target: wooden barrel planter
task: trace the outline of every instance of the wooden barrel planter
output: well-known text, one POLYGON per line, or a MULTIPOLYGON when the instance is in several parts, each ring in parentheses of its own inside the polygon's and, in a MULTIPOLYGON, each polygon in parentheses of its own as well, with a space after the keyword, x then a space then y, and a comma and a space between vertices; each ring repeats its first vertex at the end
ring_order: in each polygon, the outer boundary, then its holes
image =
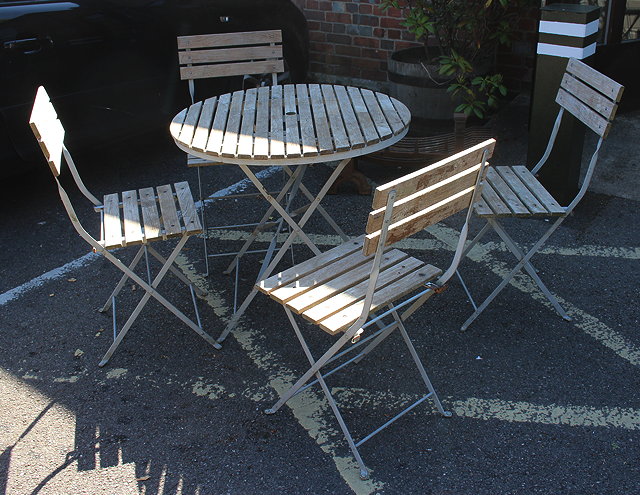
POLYGON ((438 65, 428 64, 423 47, 413 47, 393 52, 388 63, 389 83, 389 91, 391 96, 403 102, 410 110, 414 118, 437 120, 451 120, 457 103, 452 100, 451 95, 446 91, 452 79, 438 74, 438 65))

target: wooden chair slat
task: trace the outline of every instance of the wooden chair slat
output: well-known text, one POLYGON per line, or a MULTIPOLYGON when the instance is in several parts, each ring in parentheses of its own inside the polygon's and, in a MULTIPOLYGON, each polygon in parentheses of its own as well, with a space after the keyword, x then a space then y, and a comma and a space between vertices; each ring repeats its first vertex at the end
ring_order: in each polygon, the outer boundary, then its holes
MULTIPOLYGON (((493 212, 483 197, 480 197, 473 206, 475 212, 479 217, 485 216, 489 216, 493 215, 493 212)), ((483 188, 483 194, 484 192, 484 186, 483 188)))
POLYGON ((527 168, 526 166, 512 166, 513 172, 526 184, 529 189, 545 207, 550 215, 561 215, 565 213, 566 208, 562 207, 527 168))
POLYGON ((167 237, 179 235, 183 232, 182 231, 173 194, 170 185, 163 185, 156 188, 161 214, 161 218, 165 234, 167 237))
POLYGON ((481 193, 482 198, 489 207, 491 209, 487 212, 486 210, 475 210, 479 217, 485 215, 489 216, 511 216, 512 212, 504 201, 500 197, 490 183, 485 180, 481 193))
POLYGON ((286 143, 286 155, 289 157, 298 157, 302 156, 302 152, 300 132, 298 124, 298 116, 296 100, 295 87, 291 85, 284 86, 284 112, 286 143))
POLYGON ((238 62, 252 62, 267 59, 277 59, 283 57, 282 45, 268 45, 264 46, 258 46, 231 48, 208 49, 181 51, 179 53, 179 65, 194 64, 208 64, 238 62))
POLYGON ((309 87, 311 105, 316 131, 319 153, 324 154, 331 153, 334 148, 324 100, 321 90, 320 85, 316 84, 311 84, 309 87))
POLYGON ((254 141, 253 136, 255 124, 257 101, 257 97, 258 93, 256 88, 251 88, 246 91, 244 103, 242 111, 242 121, 238 140, 237 157, 250 158, 254 155, 254 141))
POLYGON ((376 188, 373 200, 373 208, 380 208, 387 204, 388 195, 391 190, 396 190, 396 202, 414 193, 419 190, 432 185, 443 180, 460 171, 457 164, 461 160, 465 167, 472 167, 481 162, 482 155, 485 148, 489 150, 488 158, 492 155, 494 146, 487 147, 487 140, 463 152, 458 153, 410 174, 376 188))
MULTIPOLYGON (((301 313, 303 317, 317 325, 322 321, 342 312, 350 306, 364 299, 368 287, 369 279, 362 281, 346 290, 335 295, 309 308, 301 313)), ((424 263, 412 257, 408 257, 395 264, 393 264, 385 270, 380 272, 376 285, 376 291, 400 278, 405 274, 420 268, 424 263)))
POLYGON ((283 60, 266 60, 264 61, 227 63, 229 64, 200 65, 180 67, 180 75, 181 79, 196 79, 222 77, 237 76, 248 74, 277 73, 284 72, 284 64, 283 60))
POLYGON ((350 99, 346 89, 342 86, 336 86, 335 89, 336 96, 341 110, 351 147, 353 149, 364 147, 365 143, 361 130, 350 99))
POLYGON ((321 89, 325 104, 331 130, 333 137, 335 149, 341 151, 350 149, 350 145, 349 141, 341 113, 341 110, 338 104, 337 97, 333 86, 329 85, 322 85, 321 89))
POLYGON ((140 200, 143 221, 144 229, 144 238, 145 242, 149 242, 158 239, 162 237, 160 218, 158 213, 157 202, 153 188, 143 188, 138 191, 140 200))
POLYGON ((561 87, 608 120, 612 120, 615 116, 616 111, 618 106, 616 102, 611 100, 574 77, 565 72, 561 83, 561 87))
POLYGON ((351 99, 353 110, 356 116, 363 134, 366 144, 369 145, 377 143, 380 141, 375 125, 369 114, 360 89, 352 87, 348 87, 348 93, 351 99))
POLYGON ((256 286, 263 293, 268 294, 279 287, 289 284, 300 278, 329 264, 334 262, 334 260, 348 255, 361 249, 363 236, 362 236, 346 242, 319 255, 303 262, 295 266, 275 274, 268 278, 259 282, 256 286))
MULTIPOLYGON (((461 190, 470 188, 475 185, 480 164, 463 171, 450 178, 423 189, 394 203, 391 223, 394 224, 404 219, 416 214, 421 210, 425 210, 442 201, 461 190)), ((366 229, 366 233, 371 233, 381 229, 385 212, 385 208, 380 208, 369 213, 366 229)))
POLYGON ((608 77, 585 64, 575 59, 570 59, 567 64, 567 68, 566 70, 578 78, 584 81, 615 102, 619 102, 623 92, 624 87, 608 77))
POLYGON ((271 88, 270 115, 271 115, 269 149, 270 157, 277 158, 285 157, 285 152, 284 133, 282 121, 283 121, 283 91, 281 86, 276 86, 271 88))
POLYGON ((511 167, 505 166, 502 166, 494 168, 529 211, 530 215, 546 215, 548 212, 542 203, 530 192, 525 183, 523 183, 519 176, 512 171, 511 167))
MULTIPOLYGON (((472 187, 451 196, 444 201, 390 226, 388 232, 387 238, 385 246, 388 246, 422 230, 444 219, 469 206, 473 193, 474 188, 472 187)), ((373 254, 376 250, 379 242, 380 234, 380 230, 365 236, 363 251, 365 255, 373 254)))
MULTIPOLYGON (((391 283, 377 290, 374 295, 370 311, 374 312, 381 308, 411 292, 421 285, 431 280, 440 274, 441 270, 430 265, 426 265, 422 264, 422 266, 413 268, 391 283)), ((364 305, 364 300, 360 300, 334 315, 319 322, 320 328, 333 335, 348 328, 359 317, 364 305)), ((389 269, 382 273, 381 277, 385 274, 394 269, 389 269)))
POLYGON ((219 46, 235 46, 250 45, 264 43, 282 43, 282 34, 280 30, 266 30, 264 31, 258 31, 197 35, 181 36, 177 38, 178 49, 194 49, 219 46))
MULTIPOLYGON (((346 272, 341 275, 337 273, 331 278, 324 282, 316 282, 312 288, 297 296, 287 301, 287 307, 299 314, 339 293, 343 292, 369 278, 373 263, 373 258, 368 258, 368 262, 358 265, 353 265, 346 272)), ((381 270, 385 270, 389 267, 394 265, 407 258, 407 254, 397 250, 392 250, 384 254, 380 267, 381 270)), ((354 254, 362 255, 360 251, 354 254)))
POLYGON ((227 93, 223 95, 219 98, 212 125, 208 141, 206 146, 206 150, 218 154, 221 152, 225 129, 230 107, 231 95, 227 93))
POLYGON ((183 223, 186 233, 191 234, 202 232, 202 227, 192 194, 188 182, 184 181, 173 184, 174 186, 180 209, 183 223))
POLYGON ((521 215, 525 216, 529 216, 529 211, 510 187, 495 170, 494 168, 489 168, 487 172, 486 180, 493 188, 510 210, 515 216, 521 215))
POLYGON ((242 111, 244 95, 244 91, 237 91, 232 94, 229 112, 229 116, 226 123, 222 145, 221 154, 222 156, 233 157, 237 156, 238 148, 239 133, 242 115, 242 111))
POLYGON ((118 194, 113 193, 104 196, 103 204, 104 208, 103 213, 104 217, 103 221, 104 233, 104 246, 106 249, 110 249, 123 246, 123 242, 122 225, 120 215, 120 211, 119 198, 118 194))
POLYGON ((562 88, 560 88, 556 97, 556 102, 568 111, 597 134, 606 138, 610 128, 610 122, 599 114, 587 106, 575 97, 562 88))
POLYGON ((217 101, 217 97, 212 97, 204 101, 191 144, 193 148, 200 151, 205 151, 210 130, 217 101))
POLYGON ((303 156, 317 155, 319 153, 316 139, 312 113, 311 112, 310 99, 307 86, 303 84, 298 84, 296 87, 297 104, 299 119, 301 137, 302 151, 303 156))
POLYGON ((280 303, 284 303, 312 289, 318 284, 322 284, 349 271, 354 267, 366 262, 369 259, 363 255, 360 250, 343 257, 333 259, 331 263, 326 266, 321 267, 289 284, 280 287, 270 292, 270 296, 280 303))
POLYGON ((140 221, 139 207, 137 193, 135 190, 130 190, 122 193, 123 212, 124 224, 124 235, 126 245, 129 245, 142 243, 143 237, 140 221))

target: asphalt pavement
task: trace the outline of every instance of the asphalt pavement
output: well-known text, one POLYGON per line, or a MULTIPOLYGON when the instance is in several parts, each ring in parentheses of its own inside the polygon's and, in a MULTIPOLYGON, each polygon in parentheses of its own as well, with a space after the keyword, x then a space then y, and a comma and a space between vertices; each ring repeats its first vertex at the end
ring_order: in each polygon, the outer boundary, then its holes
MULTIPOLYGON (((408 329, 451 418, 440 418, 430 405, 422 405, 360 448, 372 478, 363 482, 321 390, 309 389, 271 417, 262 413, 306 369, 304 356, 280 306, 259 294, 238 329, 217 352, 158 304, 151 302, 107 366, 96 366, 111 340, 111 315, 97 312, 120 276, 110 263, 91 252, 70 225, 44 160, 37 171, 4 182, 0 223, 0 494, 271 494, 282 493, 479 495, 484 494, 640 494, 640 349, 638 296, 640 283, 640 185, 639 112, 619 115, 601 155, 600 168, 590 192, 532 262, 574 321, 563 321, 527 277, 519 275, 464 334, 458 330, 472 310, 458 282, 431 300, 409 320, 408 329)), ((420 383, 399 342, 390 340, 374 357, 331 377, 329 382, 356 436, 387 420, 402 403, 420 393, 420 383)), ((74 154, 87 185, 96 195, 187 179, 196 187, 195 172, 185 168, 185 157, 163 132, 107 149, 74 154)), ((223 274, 228 258, 213 258, 210 276, 204 277, 200 240, 192 238, 177 265, 209 295, 200 307, 205 329, 216 336, 233 311, 233 278, 223 274)), ((460 267, 474 294, 487 295, 514 263, 498 237, 487 237, 460 267)), ((526 102, 516 101, 495 125, 497 142, 494 165, 523 160, 526 153, 526 102)), ((429 229, 403 248, 436 265, 447 267, 460 218, 455 217, 429 229)), ((361 234, 371 199, 345 191, 322 202, 349 235, 361 234)), ((264 209, 263 203, 211 202, 211 221, 244 222, 264 209)), ((224 196, 243 189, 247 183, 233 166, 205 170, 209 190, 224 196)), ((517 239, 530 246, 549 224, 538 220, 505 224, 517 239)), ((320 218, 311 220, 307 230, 322 251, 340 242, 320 218)), ((222 253, 238 245, 248 232, 213 231, 210 250, 222 253)), ((257 272, 260 255, 252 255, 240 266, 240 297, 248 291, 257 272)), ((407 171, 364 163, 361 170, 378 185, 407 171)), ((80 218, 93 233, 99 224, 90 206, 76 192, 72 193, 80 218)), ((190 297, 175 280, 166 279, 164 289, 188 313, 190 297)), ((120 321, 142 293, 129 284, 119 301, 120 321)), ((327 164, 308 171, 309 188, 316 191, 332 170, 327 164)), ((306 325, 313 349, 326 345, 331 337, 306 325)), ((281 179, 277 170, 264 169, 264 180, 275 188, 281 179)), ((303 246, 296 246, 296 261, 310 254, 303 246)), ((126 260, 133 254, 120 250, 126 260)))

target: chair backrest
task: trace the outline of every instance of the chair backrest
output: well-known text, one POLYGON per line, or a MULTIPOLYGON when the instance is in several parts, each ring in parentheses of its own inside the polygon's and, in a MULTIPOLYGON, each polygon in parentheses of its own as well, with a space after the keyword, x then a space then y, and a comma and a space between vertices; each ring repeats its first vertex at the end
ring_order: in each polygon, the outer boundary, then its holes
POLYGON ((101 206, 101 202, 87 189, 80 177, 71 156, 64 143, 65 131, 59 119, 48 94, 44 87, 40 86, 37 91, 30 119, 29 124, 39 144, 53 175, 57 179, 61 173, 63 161, 63 157, 80 191, 96 206, 101 206))
POLYGON ((277 84, 277 74, 284 72, 284 62, 282 42, 282 34, 280 30, 182 36, 177 38, 180 73, 181 79, 191 81, 196 79, 271 73, 274 85, 277 84))
POLYGON ((570 59, 557 94, 556 101, 560 106, 573 115, 602 138, 607 136, 616 113, 624 88, 623 86, 580 61, 574 59, 570 59))
POLYGON ((373 199, 373 210, 369 214, 363 251, 366 256, 375 253, 382 238, 385 246, 395 243, 470 206, 473 202, 479 189, 479 182, 483 175, 487 159, 492 155, 496 140, 491 139, 470 148, 422 169, 376 188, 373 199), (386 231, 383 227, 385 213, 392 207, 386 231))

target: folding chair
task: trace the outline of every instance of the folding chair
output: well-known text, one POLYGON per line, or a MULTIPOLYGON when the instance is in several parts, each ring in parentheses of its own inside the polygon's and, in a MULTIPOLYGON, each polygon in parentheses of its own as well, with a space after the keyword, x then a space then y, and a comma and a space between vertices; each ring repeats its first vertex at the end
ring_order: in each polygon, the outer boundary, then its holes
POLYGON ((81 237, 90 244, 94 251, 100 253, 124 273, 100 312, 105 312, 112 306, 114 341, 99 363, 101 367, 107 363, 150 298, 154 298, 214 347, 219 349, 220 345, 202 329, 195 295, 203 296, 204 292, 194 286, 173 264, 184 245, 191 236, 203 232, 188 183, 180 182, 173 185, 165 185, 126 191, 120 194, 106 194, 102 203, 86 188, 78 173, 73 160, 64 143, 65 132, 46 91, 43 87, 39 87, 29 122, 54 176, 62 202, 74 227, 81 237), (87 232, 81 224, 66 192, 59 180, 63 162, 63 157, 79 189, 88 200, 92 202, 101 219, 101 241, 97 240, 87 232), (169 271, 189 287, 197 322, 189 318, 157 291, 158 286, 169 271), (144 290, 144 295, 118 332, 116 319, 116 297, 129 279, 144 290), (134 245, 140 246, 131 264, 127 266, 109 251, 111 250, 134 245), (169 256, 165 258, 148 244, 174 237, 180 240, 169 256), (133 271, 144 254, 146 258, 147 282, 133 271), (148 253, 157 259, 162 265, 155 278, 151 279, 148 253))
MULTIPOLYGON (((244 76, 243 86, 261 84, 250 75, 263 74, 271 74, 271 85, 278 85, 278 75, 285 72, 282 42, 282 34, 280 30, 183 36, 177 37, 178 54, 181 80, 187 80, 192 105, 195 101, 195 80, 234 76, 244 76)), ((205 233, 203 241, 206 272, 209 273, 205 211, 205 200, 202 189, 201 167, 223 165, 222 163, 207 160, 187 154, 187 166, 197 168, 199 193, 201 208, 201 218, 205 233)), ((233 199, 253 197, 261 197, 258 192, 219 197, 213 199, 233 199)), ((257 222, 239 225, 221 225, 208 228, 221 229, 249 227, 259 225, 257 222)), ((230 273, 234 267, 239 253, 218 253, 213 256, 236 255, 234 261, 224 273, 230 273)))
POLYGON ((493 151, 495 140, 491 139, 448 158, 377 188, 373 200, 373 211, 369 214, 365 236, 349 241, 262 281, 255 287, 282 305, 311 367, 266 413, 273 414, 292 397, 315 383, 319 383, 334 413, 360 469, 360 478, 367 479, 368 472, 357 448, 429 397, 441 415, 450 416, 443 408, 404 326, 404 321, 435 293, 442 291, 446 283, 455 272, 465 244, 471 205, 476 198, 486 161, 493 151), (400 332, 428 392, 381 426, 355 442, 325 381, 326 377, 350 363, 359 361, 391 335, 395 329, 400 332), (397 249, 386 249, 390 245, 466 208, 467 213, 451 266, 444 272, 397 249), (333 336, 341 335, 321 357, 314 359, 293 313, 299 315, 333 336), (365 344, 365 349, 322 375, 322 368, 365 344), (365 338, 364 331, 375 324, 378 328, 365 338), (342 350, 351 341, 352 347, 342 350))
POLYGON ((562 222, 573 210, 585 194, 591 179, 601 146, 608 133, 624 88, 619 84, 578 60, 570 59, 555 100, 560 107, 547 147, 541 159, 530 172, 525 166, 501 166, 488 169, 486 182, 482 190, 482 197, 472 208, 477 216, 486 220, 486 224, 465 249, 464 255, 491 229, 495 230, 518 261, 516 265, 479 307, 473 299, 461 276, 460 279, 476 311, 462 324, 462 330, 466 329, 522 268, 531 277, 559 314, 567 321, 571 319, 542 281, 530 260, 562 222), (575 197, 567 207, 562 207, 534 176, 546 162, 553 149, 560 125, 566 110, 599 136, 580 189, 575 197), (555 218, 555 220, 542 236, 525 254, 503 227, 499 220, 513 218, 555 218))

